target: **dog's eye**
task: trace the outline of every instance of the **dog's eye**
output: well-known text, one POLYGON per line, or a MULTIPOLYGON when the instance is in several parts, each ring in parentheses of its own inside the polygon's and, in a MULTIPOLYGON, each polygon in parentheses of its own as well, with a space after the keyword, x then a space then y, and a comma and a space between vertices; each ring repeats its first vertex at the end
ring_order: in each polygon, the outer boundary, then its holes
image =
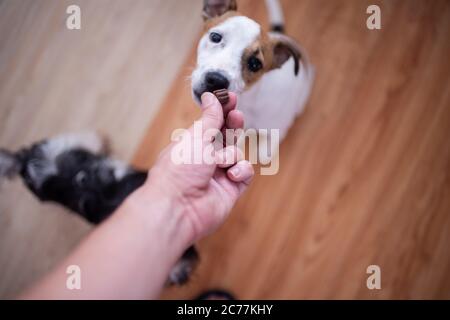
POLYGON ((209 37, 211 41, 211 42, 216 43, 220 43, 222 39, 222 35, 218 34, 220 33, 212 32, 209 37))
POLYGON ((250 71, 254 72, 258 72, 263 67, 262 63, 257 57, 253 56, 248 59, 248 67, 250 71))

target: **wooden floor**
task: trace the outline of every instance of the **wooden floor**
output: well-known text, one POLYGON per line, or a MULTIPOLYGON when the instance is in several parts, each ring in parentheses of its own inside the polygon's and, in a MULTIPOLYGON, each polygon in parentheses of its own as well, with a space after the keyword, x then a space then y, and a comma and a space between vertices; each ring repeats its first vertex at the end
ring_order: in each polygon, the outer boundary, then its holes
MULTIPOLYGON (((115 157, 126 160, 132 157, 149 123, 158 109, 190 50, 201 27, 201 0, 0 0, 0 146, 15 150, 44 138, 67 132, 87 130, 97 130, 109 138, 115 157), (81 7, 81 31, 68 31, 65 25, 66 9, 72 3, 81 7)), ((21 290, 39 277, 66 255, 91 228, 87 223, 55 205, 39 203, 19 181, 0 184, 0 298, 13 297, 21 290)))
MULTIPOLYGON (((186 287, 166 290, 163 298, 189 298, 206 289, 221 288, 231 290, 240 298, 265 299, 331 299, 409 299, 450 298, 450 1, 375 1, 382 9, 382 31, 371 31, 366 28, 366 9, 373 1, 286 0, 282 2, 286 14, 287 32, 306 46, 317 69, 317 80, 307 111, 297 121, 281 147, 280 172, 274 176, 257 176, 250 189, 234 209, 231 217, 219 232, 199 243, 202 262, 193 280, 186 287), (381 290, 368 290, 366 286, 366 267, 377 264, 381 269, 381 290)), ((167 143, 173 129, 188 126, 200 114, 191 100, 188 83, 184 80, 193 66, 194 55, 192 51, 136 154, 134 161, 139 166, 150 167, 159 152, 167 143)), ((267 21, 263 1, 239 1, 241 11, 262 22, 267 21)))
MULTIPOLYGON (((250 189, 234 209, 231 217, 219 232, 199 243, 203 262, 187 287, 165 290, 163 298, 191 298, 205 289, 220 288, 231 290, 240 298, 371 298, 450 298, 450 2, 446 0, 423 1, 419 0, 281 0, 286 15, 287 31, 306 47, 317 69, 317 80, 306 112, 295 124, 281 147, 280 172, 275 176, 257 176, 250 189), (382 9, 382 30, 372 32, 366 28, 366 7, 375 2, 382 9), (366 287, 366 267, 373 264, 381 266, 381 290, 369 291, 366 287)), ((150 167, 158 153, 167 143, 173 129, 188 126, 200 113, 191 98, 187 78, 194 64, 196 38, 200 32, 200 1, 150 0, 0 0, 0 147, 15 148, 61 132, 85 129, 98 129, 110 137, 116 156, 126 159, 134 157, 134 163, 145 168, 150 167), (64 27, 65 7, 73 2, 81 5, 84 26, 81 32, 69 32, 64 27)), ((57 206, 41 204, 17 181, 0 188, 0 298, 12 297, 51 267, 69 251, 91 227, 57 206)), ((262 23, 267 22, 264 2, 259 0, 238 0, 241 10, 262 23)))

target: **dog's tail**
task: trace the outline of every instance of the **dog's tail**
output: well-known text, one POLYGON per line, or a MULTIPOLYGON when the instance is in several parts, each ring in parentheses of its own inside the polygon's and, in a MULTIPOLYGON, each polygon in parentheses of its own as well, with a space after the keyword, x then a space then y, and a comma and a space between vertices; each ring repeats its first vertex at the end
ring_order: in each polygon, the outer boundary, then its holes
POLYGON ((274 32, 284 33, 285 29, 284 21, 284 17, 281 5, 280 6, 279 0, 265 0, 269 18, 269 20, 271 27, 271 31, 274 32))
POLYGON ((99 135, 94 132, 82 132, 80 133, 72 133, 60 135, 53 138, 39 141, 28 147, 25 147, 15 152, 0 148, 0 182, 5 179, 11 179, 22 173, 23 169, 26 168, 28 173, 32 172, 33 181, 45 179, 49 173, 53 172, 55 164, 55 160, 60 154, 73 149, 81 149, 89 151, 94 154, 106 152, 107 147, 104 140, 99 135))
POLYGON ((22 166, 22 162, 17 154, 14 153, 3 149, 0 149, 0 181, 4 179, 5 178, 11 179, 13 178, 20 173, 22 166))

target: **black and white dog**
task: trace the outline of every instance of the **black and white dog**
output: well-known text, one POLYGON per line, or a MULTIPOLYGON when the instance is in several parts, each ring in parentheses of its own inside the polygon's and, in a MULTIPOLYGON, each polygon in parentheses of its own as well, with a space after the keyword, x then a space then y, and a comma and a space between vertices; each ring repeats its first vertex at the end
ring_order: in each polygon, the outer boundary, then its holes
MULTIPOLYGON (((127 196, 144 183, 147 177, 147 171, 138 170, 121 161, 114 159, 108 155, 105 141, 96 133, 64 134, 63 135, 37 143, 28 148, 24 148, 16 152, 12 152, 0 149, 0 178, 4 177, 11 178, 20 175, 27 186, 41 201, 50 201, 58 203, 78 214, 93 224, 98 224, 111 215, 127 196)), ((171 284, 182 284, 186 282, 198 261, 198 255, 194 247, 190 247, 171 271, 168 281, 171 284)))

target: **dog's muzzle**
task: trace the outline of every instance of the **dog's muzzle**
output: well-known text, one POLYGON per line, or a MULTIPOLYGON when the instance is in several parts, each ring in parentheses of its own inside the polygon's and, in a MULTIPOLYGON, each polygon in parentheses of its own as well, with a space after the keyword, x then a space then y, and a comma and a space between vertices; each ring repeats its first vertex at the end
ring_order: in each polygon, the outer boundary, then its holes
POLYGON ((196 89, 194 89, 194 93, 199 102, 202 94, 206 92, 212 92, 223 89, 228 89, 230 84, 229 80, 221 73, 217 71, 213 71, 215 72, 207 72, 204 77, 204 79, 200 88, 196 89))

